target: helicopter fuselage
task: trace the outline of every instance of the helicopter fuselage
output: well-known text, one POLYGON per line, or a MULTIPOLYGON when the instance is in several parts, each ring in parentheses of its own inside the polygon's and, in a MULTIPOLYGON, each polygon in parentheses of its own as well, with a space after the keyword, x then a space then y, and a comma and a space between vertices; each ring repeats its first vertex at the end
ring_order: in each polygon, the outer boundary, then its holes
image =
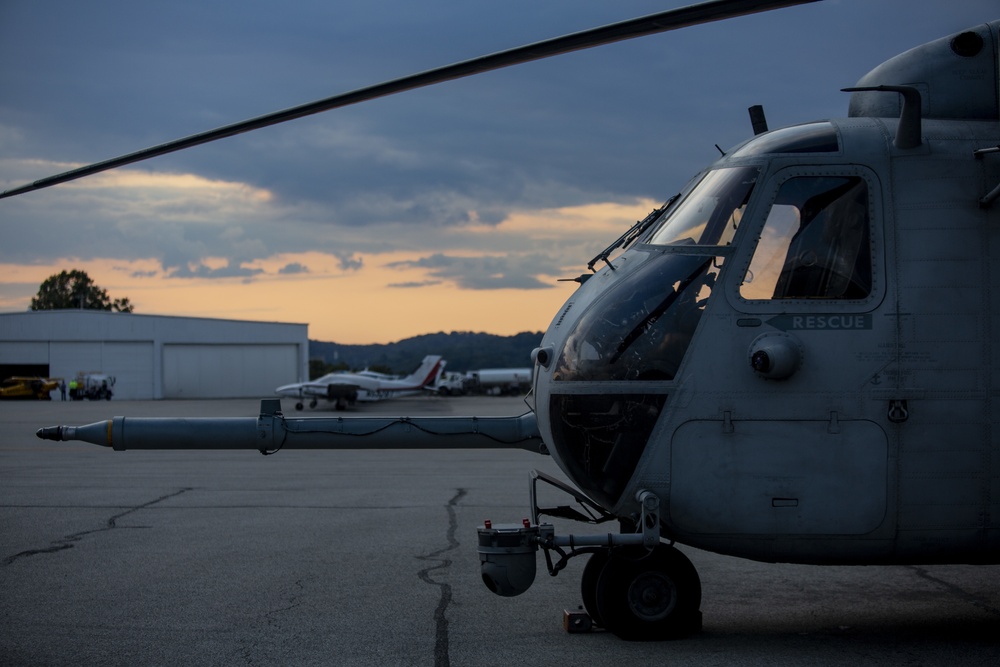
POLYGON ((552 433, 553 454, 580 487, 624 517, 637 513, 636 492, 649 489, 662 499, 661 531, 665 537, 712 551, 761 560, 811 563, 1000 562, 1000 441, 992 401, 1000 387, 991 343, 1000 285, 989 261, 1000 237, 996 212, 977 203, 1000 179, 1000 157, 974 153, 998 142, 996 122, 924 121, 921 147, 903 150, 894 147, 895 119, 858 118, 813 123, 762 135, 731 151, 702 175, 635 244, 583 283, 552 323, 541 345, 550 367, 539 367, 537 410, 541 433, 552 433))

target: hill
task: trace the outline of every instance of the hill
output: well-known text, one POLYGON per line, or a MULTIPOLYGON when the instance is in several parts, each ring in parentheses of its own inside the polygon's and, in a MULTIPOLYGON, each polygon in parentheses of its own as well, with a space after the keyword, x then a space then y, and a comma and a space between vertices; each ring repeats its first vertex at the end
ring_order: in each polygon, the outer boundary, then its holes
POLYGON ((441 332, 414 337, 389 344, 351 345, 309 340, 310 359, 319 359, 328 364, 342 363, 353 369, 362 369, 368 367, 383 367, 398 373, 408 373, 418 366, 423 357, 429 354, 439 354, 444 357, 451 371, 466 371, 487 368, 527 367, 531 365, 530 353, 541 343, 542 332, 524 332, 507 337, 483 333, 461 332, 441 332))

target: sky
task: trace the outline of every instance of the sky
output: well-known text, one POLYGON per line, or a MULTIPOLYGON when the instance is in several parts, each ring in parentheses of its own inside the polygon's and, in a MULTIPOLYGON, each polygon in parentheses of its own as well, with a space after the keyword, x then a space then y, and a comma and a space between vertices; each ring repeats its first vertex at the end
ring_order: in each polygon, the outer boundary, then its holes
MULTIPOLYGON (((908 48, 1000 17, 998 0, 827 0, 609 45, 405 93, 267 128, 36 192, 0 200, 0 312, 26 311, 42 280, 62 270, 83 269, 113 298, 129 297, 137 313, 307 323, 310 338, 347 344, 386 343, 437 331, 479 331, 503 335, 545 330, 577 283, 561 281, 587 272, 587 263, 632 224, 661 203, 726 149, 752 136, 747 107, 762 103, 771 128, 846 115, 848 94, 840 92, 882 61, 908 48)), ((0 190, 197 132, 462 60, 687 4, 673 0, 525 0, 444 2, 440 0, 175 0, 166 4, 127 0, 0 0, 0 190)))

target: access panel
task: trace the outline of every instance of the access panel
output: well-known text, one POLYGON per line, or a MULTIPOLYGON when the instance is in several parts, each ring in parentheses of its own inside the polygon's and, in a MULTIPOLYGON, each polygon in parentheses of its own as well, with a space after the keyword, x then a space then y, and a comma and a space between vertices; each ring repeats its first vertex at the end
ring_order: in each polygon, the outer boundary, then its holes
POLYGON ((887 498, 888 444, 883 429, 871 421, 703 421, 687 421, 675 431, 672 441, 669 516, 679 529, 693 534, 788 535, 855 535, 868 533, 879 527, 885 518, 887 498))

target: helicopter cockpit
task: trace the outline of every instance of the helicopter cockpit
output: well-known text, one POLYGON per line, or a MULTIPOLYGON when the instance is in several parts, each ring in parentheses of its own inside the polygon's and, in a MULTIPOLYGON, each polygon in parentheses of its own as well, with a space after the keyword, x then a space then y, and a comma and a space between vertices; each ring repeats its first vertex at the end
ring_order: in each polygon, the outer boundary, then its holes
MULTIPOLYGON (((553 452, 580 488, 609 508, 618 504, 671 393, 689 345, 713 295, 723 266, 737 250, 734 239, 759 183, 767 173, 769 159, 780 155, 837 154, 841 148, 836 125, 825 120, 782 129, 753 137, 696 178, 633 237, 634 243, 605 267, 582 286, 566 306, 543 346, 542 362, 554 360, 549 382, 539 384, 539 406, 547 406, 553 452)), ((770 206, 750 263, 738 285, 742 300, 813 299, 863 300, 872 291, 867 182, 859 176, 826 174, 790 177, 782 182, 770 206)))
POLYGON ((666 402, 669 384, 675 377, 710 296, 760 172, 757 166, 741 166, 708 170, 661 211, 635 245, 579 291, 598 293, 567 334, 552 371, 553 389, 549 404, 554 452, 580 487, 608 507, 616 503, 638 462, 645 445, 666 402))

